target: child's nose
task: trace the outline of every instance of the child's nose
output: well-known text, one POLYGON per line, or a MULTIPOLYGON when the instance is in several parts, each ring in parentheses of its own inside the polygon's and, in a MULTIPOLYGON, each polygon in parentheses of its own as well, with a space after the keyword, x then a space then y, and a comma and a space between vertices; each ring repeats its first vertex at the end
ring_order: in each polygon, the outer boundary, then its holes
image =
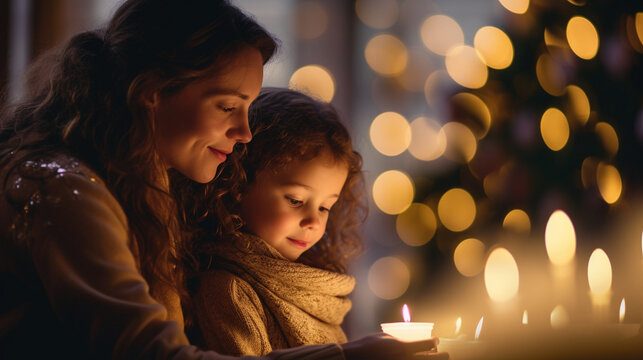
POLYGON ((300 226, 307 229, 314 230, 318 229, 321 225, 321 219, 319 214, 315 211, 308 211, 302 220, 300 224, 300 226))

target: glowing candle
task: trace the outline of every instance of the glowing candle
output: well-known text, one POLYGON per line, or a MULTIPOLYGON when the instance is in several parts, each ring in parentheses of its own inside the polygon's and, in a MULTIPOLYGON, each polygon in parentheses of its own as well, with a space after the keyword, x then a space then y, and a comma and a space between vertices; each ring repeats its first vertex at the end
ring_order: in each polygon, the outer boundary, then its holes
POLYGON ((522 323, 523 325, 527 325, 528 323, 528 315, 527 310, 524 310, 522 318, 522 323))
POLYGON ((458 317, 456 321, 455 335, 457 336, 459 333, 461 329, 462 322, 462 318, 460 317, 458 317))
POLYGON ((619 317, 619 323, 623 323, 625 312, 625 303, 624 298, 623 298, 620 304, 619 317))
POLYGON ((600 322, 606 322, 606 312, 609 305, 611 293, 612 273, 612 269, 610 261, 604 250, 597 248, 592 253, 588 262, 588 279, 590 290, 591 299, 595 314, 600 322))
POLYGON ((483 322, 483 318, 482 316, 478 323, 476 328, 475 337, 476 342, 479 338, 483 322))
POLYGON ((410 312, 408 306, 404 304, 402 311, 404 322, 386 323, 381 324, 382 331, 399 339, 405 341, 414 341, 423 340, 431 338, 431 335, 434 323, 426 322, 411 322, 410 312))

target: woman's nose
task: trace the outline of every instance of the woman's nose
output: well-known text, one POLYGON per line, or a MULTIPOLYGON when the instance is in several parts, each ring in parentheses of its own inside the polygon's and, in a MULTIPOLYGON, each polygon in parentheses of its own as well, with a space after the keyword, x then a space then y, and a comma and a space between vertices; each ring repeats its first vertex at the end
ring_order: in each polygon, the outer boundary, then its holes
POLYGON ((252 134, 249 126, 247 110, 242 112, 239 112, 238 116, 236 116, 232 125, 227 132, 227 136, 237 142, 242 143, 248 143, 252 138, 252 134))

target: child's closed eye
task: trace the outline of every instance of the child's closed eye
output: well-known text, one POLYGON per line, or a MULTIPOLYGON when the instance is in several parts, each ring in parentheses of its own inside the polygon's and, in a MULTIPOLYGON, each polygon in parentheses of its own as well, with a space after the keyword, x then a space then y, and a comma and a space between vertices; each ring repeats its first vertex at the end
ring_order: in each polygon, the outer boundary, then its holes
POLYGON ((296 199, 289 196, 285 196, 286 201, 288 202, 290 206, 297 207, 301 207, 299 206, 303 205, 303 201, 299 200, 296 199))

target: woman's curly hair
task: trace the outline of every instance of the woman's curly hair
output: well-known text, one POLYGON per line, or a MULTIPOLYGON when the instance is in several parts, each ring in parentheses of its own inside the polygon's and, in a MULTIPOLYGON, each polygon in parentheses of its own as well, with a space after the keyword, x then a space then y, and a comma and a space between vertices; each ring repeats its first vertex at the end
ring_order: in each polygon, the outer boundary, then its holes
POLYGON ((253 135, 252 141, 227 161, 215 185, 220 191, 219 196, 214 197, 209 206, 212 210, 208 225, 208 230, 199 236, 202 253, 208 254, 208 242, 230 236, 237 236, 242 229, 243 222, 240 216, 240 202, 247 185, 252 184, 259 171, 270 171, 276 173, 294 161, 307 161, 328 152, 339 163, 347 164, 348 175, 338 200, 330 212, 325 234, 319 242, 300 257, 298 261, 312 266, 342 273, 346 272, 346 261, 363 248, 359 228, 368 213, 365 201, 363 175, 361 171, 362 157, 353 149, 351 137, 335 109, 328 103, 316 100, 297 91, 277 88, 265 88, 251 106, 249 112, 250 125, 253 135), (232 174, 243 171, 245 178, 241 183, 232 174))
MULTIPOLYGON (((127 215, 131 250, 137 257, 139 267, 155 298, 168 285, 179 292, 185 302, 190 302, 184 283, 186 273, 193 267, 184 232, 192 222, 184 219, 197 213, 188 197, 174 196, 177 187, 172 180, 179 177, 176 173, 168 179, 165 166, 157 155, 154 119, 149 115, 142 99, 154 92, 166 95, 176 93, 191 83, 218 75, 232 64, 234 57, 240 50, 250 47, 258 50, 266 63, 277 49, 276 40, 253 19, 226 0, 128 0, 121 5, 105 28, 76 35, 64 47, 41 58, 31 67, 24 99, 2 109, 0 125, 0 167, 8 173, 22 162, 63 152, 83 161, 101 176, 127 215)), ((0 183, 6 186, 6 177, 0 183)))

